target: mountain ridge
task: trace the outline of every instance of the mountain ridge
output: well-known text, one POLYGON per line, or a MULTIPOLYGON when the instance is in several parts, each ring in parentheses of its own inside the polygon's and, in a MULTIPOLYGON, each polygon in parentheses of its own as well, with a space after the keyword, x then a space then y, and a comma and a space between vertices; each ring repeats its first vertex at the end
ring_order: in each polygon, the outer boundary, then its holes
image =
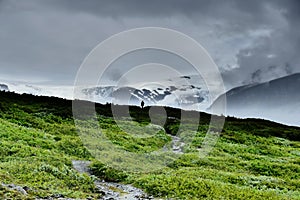
POLYGON ((217 104, 220 99, 226 95, 227 107, 227 115, 231 115, 239 117, 259 117, 267 119, 271 118, 276 121, 283 123, 295 125, 299 126, 300 124, 298 110, 299 112, 300 100, 300 94, 298 88, 300 84, 300 73, 296 73, 291 75, 290 75, 262 83, 247 85, 234 88, 230 90, 223 94, 215 100, 211 106, 217 104))

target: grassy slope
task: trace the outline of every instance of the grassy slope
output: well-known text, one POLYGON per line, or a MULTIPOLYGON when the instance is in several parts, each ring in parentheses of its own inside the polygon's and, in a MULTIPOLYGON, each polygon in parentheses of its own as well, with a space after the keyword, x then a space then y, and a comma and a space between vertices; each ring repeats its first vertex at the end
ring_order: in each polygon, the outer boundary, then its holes
MULTIPOLYGON (((43 100, 36 102, 32 102, 28 99, 24 100, 20 96, 15 99, 12 97, 1 94, 0 109, 1 109, 0 116, 0 181, 8 184, 13 183, 22 186, 27 186, 32 189, 28 191, 30 197, 38 196, 43 197, 50 196, 56 194, 63 194, 64 196, 75 197, 97 196, 97 194, 92 194, 94 190, 93 181, 90 177, 78 173, 72 169, 71 159, 89 159, 91 154, 84 148, 74 128, 73 122, 68 119, 51 113, 50 104, 48 108, 43 107, 43 100)), ((1 186, 0 191, 0 195, 7 198, 16 194, 21 199, 21 195, 15 192, 7 190, 1 186)))
MULTIPOLYGON (((166 168, 156 172, 144 174, 128 174, 117 171, 95 161, 92 166, 94 173, 107 180, 115 180, 131 183, 156 196, 186 199, 197 199, 201 198, 216 199, 297 199, 300 195, 300 178, 300 128, 285 126, 267 121, 254 119, 244 120, 232 118, 227 118, 224 130, 213 151, 206 159, 199 159, 194 150, 200 146, 207 129, 209 115, 201 113, 201 120, 197 136, 189 146, 185 148, 186 154, 166 168)), ((96 196, 91 178, 77 173, 71 166, 71 159, 93 160, 88 151, 83 147, 72 120, 71 102, 59 98, 37 97, 0 92, 0 182, 17 184, 30 187, 29 196, 49 196, 53 194, 63 194, 70 197, 79 197, 96 196)), ((97 105, 97 111, 102 115, 99 120, 101 127, 106 129, 106 134, 114 143, 131 152, 147 152, 157 149, 170 140, 168 136, 162 133, 147 140, 138 140, 131 137, 119 129, 112 119, 109 105, 97 105)), ((131 107, 131 114, 138 123, 146 124, 150 122, 145 108, 142 112, 139 108, 131 107)), ((170 134, 176 132, 179 122, 175 120, 169 120, 164 128, 170 134)), ((0 186, 0 197, 6 195, 21 195, 0 186)), ((169 116, 180 118, 180 110, 166 108, 169 116)))

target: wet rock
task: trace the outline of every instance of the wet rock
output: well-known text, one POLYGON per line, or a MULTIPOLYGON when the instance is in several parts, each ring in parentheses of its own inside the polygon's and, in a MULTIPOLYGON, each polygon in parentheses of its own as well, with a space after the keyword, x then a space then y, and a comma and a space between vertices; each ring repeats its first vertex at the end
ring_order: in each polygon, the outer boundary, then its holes
MULTIPOLYGON (((6 184, 2 183, 1 185, 6 188, 12 190, 14 190, 24 195, 28 195, 27 194, 26 190, 22 187, 14 184, 6 184)), ((29 187, 25 186, 26 189, 29 187)))
POLYGON ((64 195, 60 194, 54 194, 50 197, 55 198, 64 198, 64 195))
POLYGON ((72 160, 72 162, 74 169, 78 171, 80 173, 89 173, 87 174, 91 175, 89 168, 89 166, 91 162, 89 161, 76 160, 72 160))
POLYGON ((181 154, 183 153, 183 148, 185 144, 185 143, 181 141, 181 140, 178 136, 174 136, 170 135, 172 139, 172 150, 174 153, 181 154))

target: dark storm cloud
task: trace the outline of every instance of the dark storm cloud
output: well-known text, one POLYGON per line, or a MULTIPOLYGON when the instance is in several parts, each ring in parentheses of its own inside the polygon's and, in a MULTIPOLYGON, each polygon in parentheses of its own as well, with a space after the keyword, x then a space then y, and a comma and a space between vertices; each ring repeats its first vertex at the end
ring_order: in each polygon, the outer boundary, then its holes
POLYGON ((207 18, 211 19, 213 18, 243 25, 250 22, 253 24, 247 24, 248 28, 254 24, 259 25, 257 22, 261 23, 264 19, 264 7, 266 3, 258 0, 250 1, 228 0, 230 1, 210 0, 211 1, 203 0, 154 0, 150 1, 142 0, 116 0, 118 1, 103 0, 105 1, 89 0, 84 1, 80 0, 56 0, 49 2, 48 0, 49 6, 53 7, 56 9, 73 12, 82 12, 89 13, 103 17, 122 18, 130 17, 135 18, 156 18, 177 16, 185 17, 194 22, 201 21, 207 18))
POLYGON ((155 17, 156 15, 163 16, 175 14, 176 15, 180 14, 185 15, 203 14, 205 15, 207 14, 212 15, 213 14, 225 17, 224 13, 231 14, 235 14, 229 11, 232 10, 238 10, 242 12, 250 13, 257 12, 258 15, 262 14, 263 9, 263 5, 273 1, 265 1, 257 0, 249 1, 229 0, 225 1, 217 0, 170 0, 163 0, 165 1, 157 0, 148 1, 140 0, 112 0, 84 0, 86 1, 79 0, 51 0, 53 1, 48 1, 48 5, 60 9, 79 12, 78 11, 86 12, 106 16, 113 15, 122 17, 131 15, 132 16, 146 16, 155 17), (213 11, 219 11, 223 10, 223 13, 210 13, 213 11))
MULTIPOLYGON (((300 71, 298 53, 300 49, 299 27, 300 15, 300 0, 267 0, 263 1, 259 0, 250 1, 232 0, 223 1, 219 0, 204 1, 200 0, 155 0, 151 1, 131 0, 107 1, 93 0, 56 0, 46 1, 30 0, 26 1, 8 0, 0 0, 0 78, 48 81, 54 83, 65 81, 72 83, 80 63, 92 48, 111 35, 131 28, 147 26, 160 26, 174 29, 182 32, 194 38, 206 48, 220 68, 226 83, 230 86, 253 82, 255 80, 263 81, 294 72, 300 71), (285 70, 288 65, 290 70, 285 70)), ((111 74, 113 79, 115 74, 111 74)))
POLYGON ((275 1, 269 4, 269 9, 274 9, 275 13, 269 14, 277 24, 274 25, 269 35, 259 38, 251 45, 245 48, 240 49, 236 55, 238 68, 228 71, 223 74, 224 78, 229 82, 239 84, 244 84, 256 82, 262 82, 297 72, 300 72, 300 60, 298 54, 300 50, 300 1, 275 1))
POLYGON ((208 1, 180 0, 163 0, 165 1, 157 0, 150 1, 132 0, 126 0, 128 1, 120 0, 114 1, 106 0, 102 1, 88 0, 87 1, 75 0, 71 1, 67 0, 55 0, 55 4, 53 1, 48 5, 61 9, 78 12, 78 11, 91 13, 104 16, 116 16, 120 17, 129 16, 146 16, 153 17, 170 15, 175 14, 191 15, 195 13, 208 12, 215 7, 215 3, 224 4, 220 1, 214 1, 216 0, 208 1))

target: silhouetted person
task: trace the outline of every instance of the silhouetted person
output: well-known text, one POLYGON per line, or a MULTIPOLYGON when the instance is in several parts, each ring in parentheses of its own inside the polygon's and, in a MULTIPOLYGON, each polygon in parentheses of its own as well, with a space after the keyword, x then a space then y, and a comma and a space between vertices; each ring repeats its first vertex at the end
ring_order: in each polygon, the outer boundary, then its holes
POLYGON ((143 109, 144 105, 144 101, 141 102, 141 106, 143 109))

